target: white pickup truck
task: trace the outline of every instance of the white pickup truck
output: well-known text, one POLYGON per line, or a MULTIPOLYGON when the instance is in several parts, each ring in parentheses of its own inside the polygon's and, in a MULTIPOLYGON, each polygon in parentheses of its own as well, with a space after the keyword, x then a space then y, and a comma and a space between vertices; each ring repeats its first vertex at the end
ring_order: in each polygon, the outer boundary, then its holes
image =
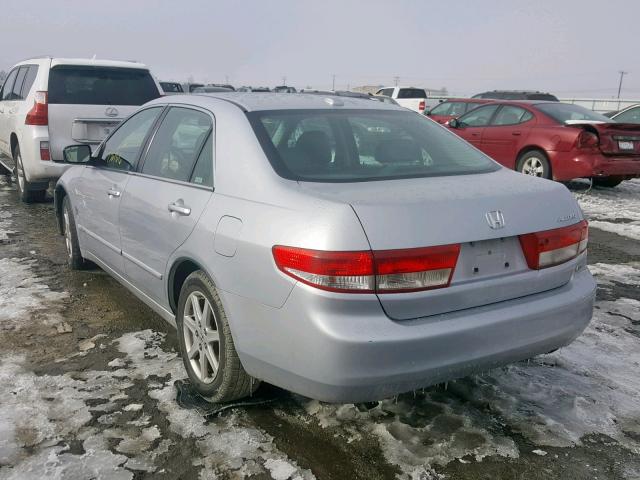
POLYGON ((401 106, 415 111, 419 113, 423 113, 426 107, 427 99, 427 95, 425 90, 421 88, 409 87, 397 87, 386 87, 382 88, 376 92, 376 95, 381 95, 389 97, 393 99, 401 106))

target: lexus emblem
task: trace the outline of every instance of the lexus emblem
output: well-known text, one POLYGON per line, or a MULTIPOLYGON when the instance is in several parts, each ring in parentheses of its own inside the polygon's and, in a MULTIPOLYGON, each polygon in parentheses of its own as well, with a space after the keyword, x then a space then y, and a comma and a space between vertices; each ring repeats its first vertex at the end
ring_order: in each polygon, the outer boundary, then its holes
POLYGON ((486 213, 485 217, 490 228, 495 230, 503 228, 505 225, 505 221, 503 213, 499 209, 494 211, 490 211, 486 213))
POLYGON ((118 116, 119 112, 118 112, 117 108, 113 107, 107 107, 105 110, 105 115, 109 117, 114 117, 118 116))

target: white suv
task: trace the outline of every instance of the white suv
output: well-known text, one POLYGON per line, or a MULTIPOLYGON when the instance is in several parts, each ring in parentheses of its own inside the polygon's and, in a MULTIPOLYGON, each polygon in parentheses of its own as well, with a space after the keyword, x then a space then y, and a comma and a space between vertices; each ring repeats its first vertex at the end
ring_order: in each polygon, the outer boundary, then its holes
POLYGON ((8 75, 0 93, 0 153, 13 158, 20 197, 25 202, 43 199, 50 180, 58 178, 68 166, 63 163, 63 148, 69 144, 80 143, 97 145, 126 117, 135 111, 138 106, 162 95, 160 87, 147 68, 140 63, 89 59, 36 58, 21 62, 14 66, 8 75))

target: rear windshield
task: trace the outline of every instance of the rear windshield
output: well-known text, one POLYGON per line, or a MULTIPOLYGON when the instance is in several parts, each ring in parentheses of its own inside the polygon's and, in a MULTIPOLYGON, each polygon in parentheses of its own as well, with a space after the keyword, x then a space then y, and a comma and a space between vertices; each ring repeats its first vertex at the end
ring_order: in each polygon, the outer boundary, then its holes
POLYGON ((160 96, 158 89, 148 70, 139 69, 72 66, 61 65, 51 69, 49 77, 48 100, 49 104, 81 104, 104 105, 141 105, 160 96))
POLYGON ((285 178, 302 181, 325 182, 351 182, 464 174, 482 173, 496 170, 500 168, 497 164, 454 134, 426 118, 412 112, 375 110, 280 110, 252 112, 247 114, 269 160, 278 174, 285 178))
POLYGON ((160 82, 160 84, 164 92, 178 93, 182 93, 183 89, 181 85, 177 83, 164 82, 160 82))
POLYGON ((425 90, 421 89, 413 88, 403 88, 399 90, 397 97, 401 99, 420 98, 426 98, 427 96, 425 90))
POLYGON ((539 110, 561 123, 564 123, 568 121, 580 121, 584 120, 589 121, 600 121, 609 123, 613 120, 603 115, 595 112, 578 105, 559 103, 546 103, 535 105, 539 110))

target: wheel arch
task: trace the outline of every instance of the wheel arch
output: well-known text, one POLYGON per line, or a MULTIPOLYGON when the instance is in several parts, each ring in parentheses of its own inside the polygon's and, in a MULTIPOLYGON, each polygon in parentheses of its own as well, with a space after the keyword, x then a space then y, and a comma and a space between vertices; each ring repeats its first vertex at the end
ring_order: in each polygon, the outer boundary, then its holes
POLYGON ((58 229, 60 234, 64 234, 64 229, 62 211, 64 198, 68 195, 63 185, 57 184, 54 190, 54 209, 57 221, 58 229))
POLYGON ((17 135, 14 131, 10 135, 10 148, 12 156, 12 159, 15 155, 15 150, 19 143, 17 135))
POLYGON ((211 277, 205 268, 202 267, 201 264, 189 257, 179 257, 174 262, 169 271, 167 279, 167 289, 169 304, 172 312, 176 315, 179 297, 182 286, 187 277, 192 273, 199 270, 204 272, 207 276, 211 277))

